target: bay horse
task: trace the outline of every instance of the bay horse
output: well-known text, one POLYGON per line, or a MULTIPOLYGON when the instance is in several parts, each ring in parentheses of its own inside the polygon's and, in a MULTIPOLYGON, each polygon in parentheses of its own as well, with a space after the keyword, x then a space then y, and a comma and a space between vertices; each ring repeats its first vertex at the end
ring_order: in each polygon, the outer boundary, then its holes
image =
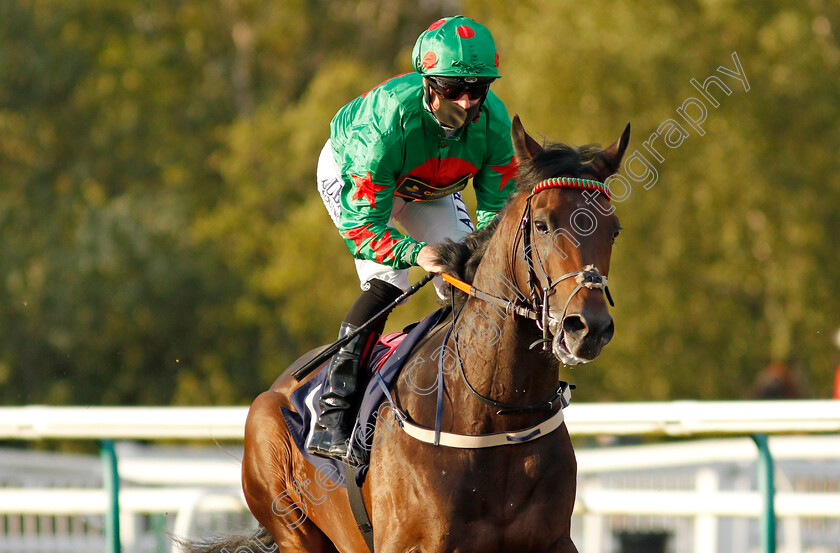
MULTIPOLYGON (((375 553, 468 551, 577 552, 569 531, 576 490, 576 460, 565 422, 553 429, 538 426, 563 415, 558 397, 559 366, 592 361, 612 338, 614 327, 605 296, 612 246, 621 228, 602 183, 618 170, 629 140, 630 125, 610 147, 585 146, 578 149, 559 144, 543 147, 526 133, 517 115, 512 122, 512 138, 520 169, 517 189, 491 231, 479 232, 460 244, 449 243, 437 249, 441 263, 475 292, 466 299, 459 291, 458 315, 433 330, 412 352, 412 359, 438 359, 445 344, 459 368, 440 372, 440 362, 415 363, 403 370, 391 392, 393 402, 416 427, 464 436, 515 436, 513 445, 471 448, 429 444, 378 418, 362 497, 373 527, 375 553), (440 378, 442 394, 426 392, 440 378)), ((251 405, 246 424, 242 480, 246 501, 261 527, 252 537, 227 537, 220 541, 191 544, 189 551, 240 553, 251 551, 368 553, 369 549, 353 517, 347 491, 306 462, 292 441, 279 407, 290 408, 289 395, 301 384, 291 377, 294 368, 313 356, 313 351, 289 368, 251 405), (305 503, 306 517, 285 515, 305 503)))

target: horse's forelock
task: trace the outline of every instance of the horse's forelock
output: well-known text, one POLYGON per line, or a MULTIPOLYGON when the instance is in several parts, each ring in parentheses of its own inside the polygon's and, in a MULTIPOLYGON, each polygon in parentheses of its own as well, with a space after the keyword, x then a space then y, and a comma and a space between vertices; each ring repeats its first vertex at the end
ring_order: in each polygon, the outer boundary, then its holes
POLYGON ((561 176, 583 178, 593 176, 594 169, 589 165, 601 156, 603 151, 600 145, 594 144, 586 145, 576 148, 560 143, 547 145, 543 152, 532 159, 522 162, 519 169, 518 190, 531 191, 541 180, 561 176))

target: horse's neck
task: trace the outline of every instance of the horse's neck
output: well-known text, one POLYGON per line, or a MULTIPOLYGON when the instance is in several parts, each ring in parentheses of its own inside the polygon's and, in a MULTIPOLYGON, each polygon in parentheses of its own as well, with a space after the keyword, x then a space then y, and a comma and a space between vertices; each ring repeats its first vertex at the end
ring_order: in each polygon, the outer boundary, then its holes
MULTIPOLYGON (((466 378, 477 392, 496 401, 521 406, 536 404, 548 399, 556 389, 558 381, 558 364, 550 354, 543 353, 539 345, 530 350, 529 346, 542 336, 533 320, 505 313, 503 309, 472 297, 460 315, 456 334, 458 350, 466 378)), ((516 230, 517 221, 502 220, 484 256, 473 283, 476 288, 510 300, 523 293, 515 291, 522 288, 521 277, 517 280, 511 272, 513 264, 508 257, 514 254, 511 242, 516 230)), ((455 381, 460 401, 459 408, 466 407, 462 416, 467 417, 488 412, 488 406, 473 396, 464 383, 455 381)), ((498 415, 485 420, 491 426, 500 422, 498 415)), ((521 423, 522 417, 517 417, 514 426, 521 423)), ((545 413, 537 413, 536 418, 545 417, 545 413)))
POLYGON ((531 349, 531 345, 541 337, 541 333, 533 320, 506 314, 498 307, 473 299, 464 307, 457 330, 457 343, 465 375, 476 391, 497 401, 519 405, 527 405, 543 401, 557 388, 558 366, 554 359, 543 352, 540 344, 531 349))

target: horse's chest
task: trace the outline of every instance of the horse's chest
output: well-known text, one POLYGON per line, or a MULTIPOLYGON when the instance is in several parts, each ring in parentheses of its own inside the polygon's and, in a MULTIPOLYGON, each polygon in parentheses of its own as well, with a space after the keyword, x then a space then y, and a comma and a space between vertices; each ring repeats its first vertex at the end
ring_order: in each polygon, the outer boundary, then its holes
POLYGON ((394 538, 394 551, 405 550, 397 544, 423 544, 422 551, 545 551, 553 549, 550 545, 568 537, 571 512, 574 503, 576 466, 570 442, 566 448, 562 440, 548 440, 538 445, 511 446, 511 451, 500 455, 499 450, 469 451, 438 448, 414 453, 414 459, 424 455, 426 462, 395 464, 375 469, 375 473, 382 475, 388 470, 387 479, 392 485, 386 490, 379 487, 381 479, 373 474, 380 502, 374 499, 374 506, 386 504, 392 507, 391 512, 382 511, 383 521, 394 538))

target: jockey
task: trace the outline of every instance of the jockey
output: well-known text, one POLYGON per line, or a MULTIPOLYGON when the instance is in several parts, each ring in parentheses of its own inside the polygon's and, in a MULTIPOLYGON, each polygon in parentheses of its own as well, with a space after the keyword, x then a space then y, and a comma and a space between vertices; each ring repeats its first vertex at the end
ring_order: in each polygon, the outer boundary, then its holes
MULTIPOLYGON (((354 257, 363 292, 350 309, 340 327, 339 338, 346 336, 393 302, 409 286, 408 267, 419 266, 431 273, 440 273, 430 246, 449 238, 457 242, 475 229, 459 192, 472 180, 477 202, 477 228, 482 229, 494 219, 513 190, 517 168, 510 137, 511 124, 504 103, 489 89, 498 74, 498 56, 492 35, 486 27, 461 15, 439 20, 419 35, 411 55, 415 72, 394 77, 342 107, 330 123, 330 137, 320 155, 317 170, 318 189, 328 211, 354 257), (396 230, 395 221, 404 231, 396 230)), ((387 313, 344 346, 330 361, 320 401, 321 414, 307 446, 308 452, 326 457, 345 458, 355 417, 359 369, 369 348, 384 329, 387 313)), ((434 281, 440 295, 442 284, 437 277, 434 281)))

